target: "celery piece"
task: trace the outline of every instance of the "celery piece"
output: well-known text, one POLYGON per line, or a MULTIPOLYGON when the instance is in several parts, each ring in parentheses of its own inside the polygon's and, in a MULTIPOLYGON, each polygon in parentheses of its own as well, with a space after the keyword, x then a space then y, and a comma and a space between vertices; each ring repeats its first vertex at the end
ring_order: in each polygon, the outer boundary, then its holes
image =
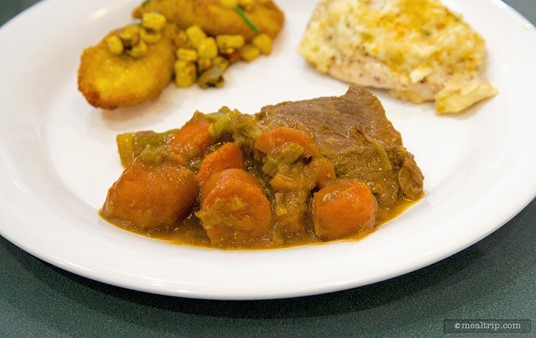
POLYGON ((209 128, 209 133, 216 139, 220 139, 223 135, 228 133, 232 133, 231 116, 232 112, 228 112, 230 113, 225 113, 220 116, 216 119, 214 121, 209 128))
POLYGON ((278 164, 277 160, 272 157, 273 156, 268 155, 262 167, 262 171, 266 174, 271 177, 275 176, 277 173, 278 168, 278 164))
POLYGON ((125 133, 123 134, 118 134, 116 137, 116 141, 120 158, 122 165, 126 168, 133 161, 134 157, 133 143, 133 139, 134 133, 125 133))
POLYGON ((288 143, 281 148, 274 150, 268 154, 264 163, 262 169, 264 173, 270 176, 276 176, 279 166, 291 164, 295 162, 303 155, 304 151, 303 147, 295 143, 288 143))
POLYGON ((163 162, 166 158, 167 154, 166 148, 165 150, 161 145, 160 147, 152 148, 148 148, 141 152, 140 157, 141 158, 143 162, 150 164, 159 164, 163 162))
POLYGON ((131 133, 125 133, 117 135, 116 140, 118 150, 122 165, 126 168, 132 162, 134 158, 138 156, 145 150, 149 148, 155 148, 165 144, 171 137, 177 133, 178 129, 173 129, 165 132, 159 133, 152 131, 143 131, 131 133))

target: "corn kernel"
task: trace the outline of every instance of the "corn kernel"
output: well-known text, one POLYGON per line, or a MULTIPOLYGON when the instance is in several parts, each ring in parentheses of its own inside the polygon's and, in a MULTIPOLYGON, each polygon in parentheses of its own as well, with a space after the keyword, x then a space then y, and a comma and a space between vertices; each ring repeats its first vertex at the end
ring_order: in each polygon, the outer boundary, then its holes
POLYGON ((256 59, 260 54, 260 50, 256 47, 250 44, 248 44, 243 47, 240 50, 241 55, 241 59, 245 61, 250 62, 256 59))
POLYGON ((123 53, 124 49, 123 43, 119 37, 115 35, 112 35, 106 39, 106 42, 108 49, 111 53, 115 55, 119 55, 123 53))
POLYGON ((129 52, 129 55, 135 58, 140 58, 144 56, 147 52, 147 46, 144 41, 140 41, 140 42, 131 48, 129 52))
POLYGON ((243 36, 239 35, 220 35, 216 36, 216 43, 220 51, 226 51, 230 49, 232 50, 234 49, 238 49, 244 46, 245 42, 245 40, 243 36))
POLYGON ((140 40, 140 27, 137 25, 130 25, 126 27, 119 33, 119 38, 122 40, 124 45, 127 46, 133 46, 137 44, 140 40))
POLYGON ((176 52, 176 55, 178 59, 185 61, 193 62, 197 60, 198 56, 198 54, 196 50, 189 48, 178 48, 176 52))
POLYGON ((146 43, 151 44, 158 42, 162 37, 162 34, 158 31, 143 29, 141 29, 140 34, 140 39, 146 43))
POLYGON ((228 54, 225 54, 224 56, 227 61, 228 59, 229 64, 233 64, 238 62, 241 61, 241 51, 239 50, 235 50, 228 54))
POLYGON ((191 26, 186 29, 186 34, 188 38, 189 42, 194 48, 198 48, 199 44, 202 39, 206 38, 206 34, 205 33, 199 26, 195 25, 191 26))
POLYGON ((197 77, 197 72, 195 64, 191 62, 181 60, 177 60, 174 65, 175 75, 175 82, 177 86, 182 87, 187 87, 191 86, 196 83, 197 77))
POLYGON ((204 71, 212 66, 212 61, 210 58, 200 57, 197 61, 197 68, 199 72, 203 72, 204 71))
POLYGON ((253 39, 252 44, 260 50, 262 54, 267 55, 271 54, 272 48, 272 39, 266 34, 263 33, 258 35, 253 39))
POLYGON ((218 50, 215 39, 212 37, 207 37, 203 39, 202 38, 197 49, 199 57, 209 58, 209 59, 217 56, 218 54, 218 50))
POLYGON ((229 8, 233 8, 237 6, 238 6, 238 0, 220 0, 219 3, 224 7, 229 8))
POLYGON ((223 57, 219 56, 216 56, 212 61, 212 65, 216 67, 227 68, 229 65, 229 61, 223 57))
POLYGON ((160 31, 163 30, 166 24, 166 18, 164 15, 157 13, 144 13, 143 15, 141 24, 144 28, 156 31, 160 31))
POLYGON ((223 86, 225 82, 223 76, 225 69, 218 67, 212 67, 202 73, 198 78, 197 83, 201 88, 205 88, 214 87, 219 88, 223 86))
POLYGON ((185 32, 181 30, 174 38, 174 43, 177 48, 186 47, 188 43, 188 38, 185 32))

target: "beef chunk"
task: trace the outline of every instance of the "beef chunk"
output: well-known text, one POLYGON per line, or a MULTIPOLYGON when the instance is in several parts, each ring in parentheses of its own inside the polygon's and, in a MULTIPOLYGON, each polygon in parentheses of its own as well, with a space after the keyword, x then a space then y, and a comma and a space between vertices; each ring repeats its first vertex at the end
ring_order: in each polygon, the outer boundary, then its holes
POLYGON ((285 126, 307 130, 314 134, 321 154, 332 162, 338 178, 356 178, 367 183, 378 201, 379 210, 378 217, 380 221, 390 218, 389 215, 405 200, 416 200, 423 195, 423 176, 414 159, 413 155, 406 150, 402 143, 401 135, 387 118, 383 107, 380 102, 369 90, 353 84, 345 95, 337 97, 325 97, 293 102, 289 101, 263 107, 259 114, 260 124, 268 128, 285 126))

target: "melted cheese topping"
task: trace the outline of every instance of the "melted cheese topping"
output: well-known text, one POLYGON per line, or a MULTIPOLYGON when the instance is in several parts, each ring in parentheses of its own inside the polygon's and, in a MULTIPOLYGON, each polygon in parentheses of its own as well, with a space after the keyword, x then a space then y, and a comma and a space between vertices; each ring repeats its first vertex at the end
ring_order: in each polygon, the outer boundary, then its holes
MULTIPOLYGON (((461 16, 452 12, 436 0, 322 0, 311 20, 300 46, 300 53, 321 72, 328 72, 333 65, 342 64, 344 59, 356 54, 357 49, 362 55, 373 58, 388 67, 397 77, 400 87, 392 88, 395 96, 412 101, 420 101, 419 96, 408 88, 413 84, 426 83, 441 89, 448 82, 449 93, 455 95, 463 90, 467 95, 466 81, 474 85, 479 76, 478 72, 485 59, 485 43, 482 37, 463 21, 461 16)), ((487 97, 494 95, 495 91, 489 84, 485 83, 485 88, 479 88, 480 95, 487 97)), ((450 96, 444 92, 436 100, 450 96)), ((467 107, 448 108, 461 110, 467 107)), ((483 99, 475 97, 475 101, 483 99)))

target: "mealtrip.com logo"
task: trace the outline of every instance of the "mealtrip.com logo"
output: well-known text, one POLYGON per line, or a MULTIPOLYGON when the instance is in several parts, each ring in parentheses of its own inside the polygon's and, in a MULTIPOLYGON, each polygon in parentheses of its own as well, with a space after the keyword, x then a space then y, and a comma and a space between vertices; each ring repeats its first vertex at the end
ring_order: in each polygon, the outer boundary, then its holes
POLYGON ((444 319, 444 333, 531 333, 531 319, 444 319))

